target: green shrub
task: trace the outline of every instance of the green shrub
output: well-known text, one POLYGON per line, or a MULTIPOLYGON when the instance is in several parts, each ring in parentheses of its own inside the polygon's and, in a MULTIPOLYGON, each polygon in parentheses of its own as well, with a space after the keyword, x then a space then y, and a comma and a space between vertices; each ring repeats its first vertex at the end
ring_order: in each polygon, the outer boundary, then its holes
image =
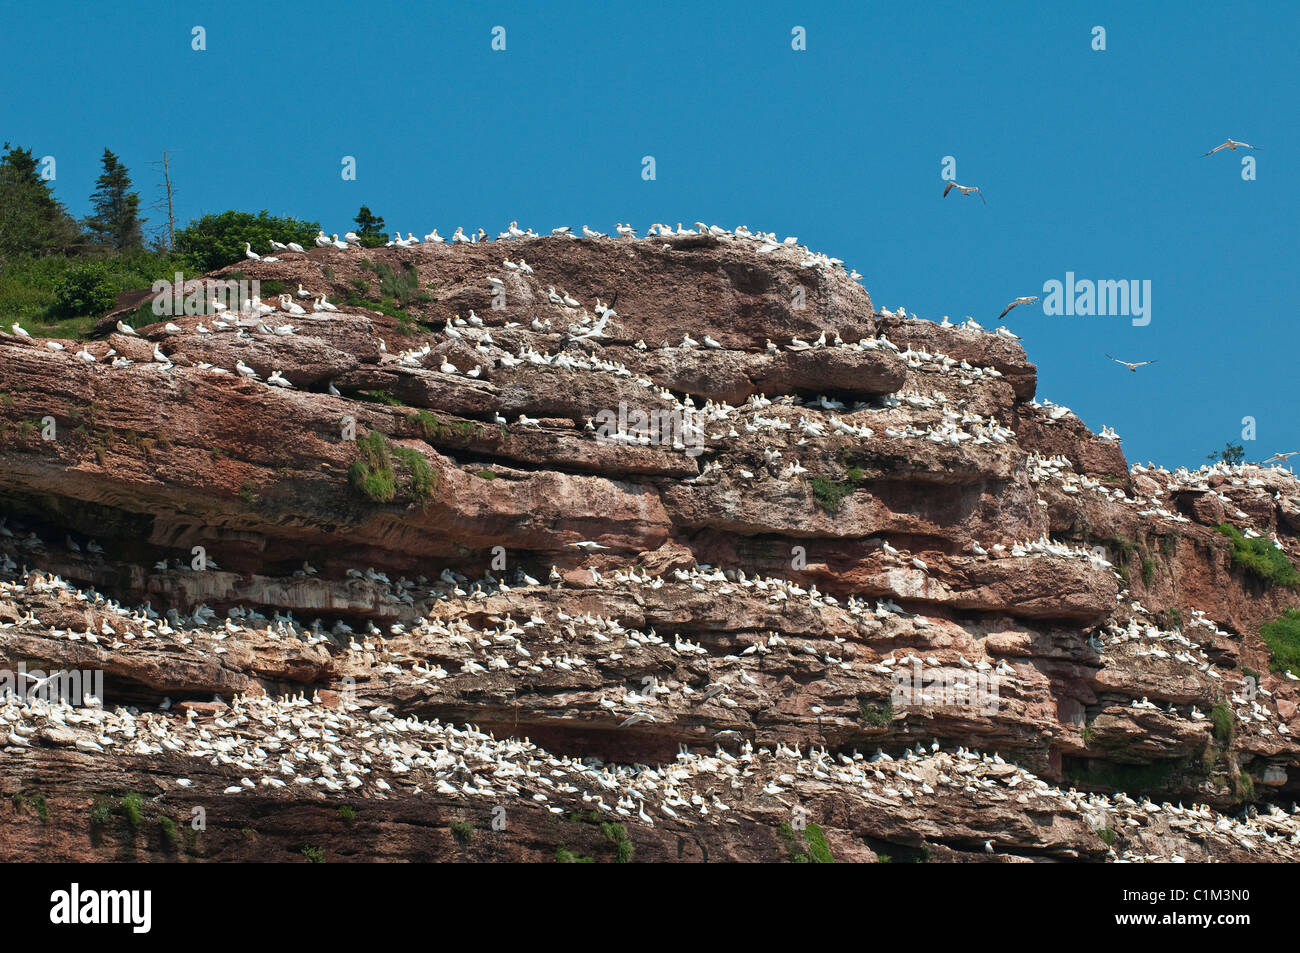
POLYGON ((472 840, 474 833, 474 828, 469 823, 461 821, 451 822, 450 828, 451 832, 457 841, 463 845, 468 845, 472 840))
POLYGON ((1102 828, 1097 830, 1098 837, 1110 848, 1114 845, 1117 836, 1115 831, 1107 828, 1102 828))
POLYGON ((1215 738, 1225 744, 1232 739, 1235 729, 1235 721, 1233 711, 1227 703, 1221 701, 1215 705, 1211 711, 1211 718, 1215 738))
POLYGON ((564 848, 561 847, 556 849, 556 863, 594 863, 593 858, 586 856, 580 856, 564 848))
POLYGON ((429 295, 420 291, 417 270, 413 264, 407 263, 400 274, 396 273, 388 263, 381 263, 374 270, 380 281, 380 293, 385 298, 391 298, 398 306, 419 298, 421 294, 429 295))
POLYGON ((349 481, 368 498, 376 502, 391 502, 396 494, 396 482, 391 459, 384 435, 378 431, 372 431, 356 441, 360 457, 349 466, 349 481))
POLYGON ((345 805, 338 808, 338 813, 345 823, 350 824, 355 821, 356 815, 356 811, 350 806, 345 805))
POLYGON ((805 841, 808 847, 808 855, 811 863, 835 863, 823 832, 819 825, 810 823, 803 832, 805 841))
POLYGON ((159 817, 159 825, 162 836, 168 844, 174 844, 177 836, 176 825, 171 817, 164 815, 159 817))
POLYGON ((1279 618, 1260 627, 1259 635, 1269 648, 1271 653, 1270 670, 1277 672, 1291 670, 1300 672, 1300 609, 1289 609, 1279 618))
POLYGON ((112 808, 110 803, 106 801, 99 801, 92 809, 90 817, 91 824, 96 827, 103 827, 110 823, 112 816, 112 808))
POLYGON ((323 851, 320 847, 312 845, 306 845, 301 848, 300 852, 310 863, 324 863, 324 855, 323 851))
POLYGON ((1232 560, 1234 564, 1240 565, 1267 585, 1278 585, 1293 589, 1300 588, 1300 574, 1284 553, 1265 538, 1246 538, 1239 530, 1228 524, 1222 524, 1216 528, 1219 533, 1229 538, 1233 544, 1232 560))
POLYGON ((143 819, 142 811, 143 805, 143 797, 137 793, 131 792, 122 797, 120 803, 125 818, 130 826, 134 829, 138 829, 142 823, 143 819))
POLYGON ((1230 464, 1238 464, 1244 461, 1244 447, 1240 444, 1234 445, 1230 441, 1225 444, 1224 450, 1214 451, 1207 455, 1207 460, 1214 462, 1224 462, 1230 464))
POLYGON ((838 510, 844 498, 852 494, 865 476, 861 469, 855 467, 848 470, 845 480, 835 481, 823 476, 814 477, 810 481, 815 501, 825 512, 832 513, 838 510))
POLYGON ((90 262, 69 269, 55 285, 52 302, 48 314, 55 318, 69 318, 100 314, 111 309, 115 303, 118 288, 109 275, 107 266, 102 262, 90 262))
POLYGON ((416 429, 424 440, 430 444, 445 433, 446 427, 437 417, 425 410, 419 410, 409 416, 408 420, 415 425, 416 429))
POLYGON ((176 250, 203 271, 212 271, 244 259, 244 242, 250 243, 253 251, 264 255, 270 253, 270 239, 286 242, 294 241, 306 247, 312 247, 319 228, 319 223, 269 215, 266 209, 257 214, 230 210, 220 214, 209 214, 193 222, 175 234, 176 250))
POLYGON ((889 727, 892 721, 893 713, 893 707, 892 700, 887 700, 881 704, 871 703, 860 697, 859 702, 861 722, 867 727, 880 729, 889 727))
POLYGON ((392 449, 392 455, 402 462, 409 474, 411 495, 418 500, 428 500, 437 481, 437 476, 422 453, 412 448, 399 448, 392 449))
POLYGON ((790 862, 798 863, 807 862, 807 856, 801 849, 791 824, 787 822, 778 826, 778 836, 786 851, 790 862))
POLYGON ((816 824, 809 824, 800 832, 796 832, 790 823, 784 823, 778 826, 778 836, 785 848, 790 861, 794 863, 835 863, 821 827, 816 824), (803 843, 799 842, 801 832, 803 843))
POLYGON ((1142 560, 1142 576, 1143 584, 1149 587, 1154 580, 1155 572, 1155 561, 1152 559, 1143 555, 1142 560))
POLYGON ((34 792, 28 796, 18 792, 11 797, 16 809, 21 810, 29 804, 43 822, 48 821, 49 813, 47 802, 43 794, 39 792, 34 792))
POLYGON ((631 861, 635 848, 628 836, 625 827, 621 824, 609 822, 600 823, 601 832, 616 846, 616 863, 627 863, 631 861))
POLYGON ((1252 777, 1246 771, 1240 771, 1234 778, 1234 793, 1237 798, 1242 801, 1248 801, 1253 799, 1255 795, 1254 782, 1252 777))

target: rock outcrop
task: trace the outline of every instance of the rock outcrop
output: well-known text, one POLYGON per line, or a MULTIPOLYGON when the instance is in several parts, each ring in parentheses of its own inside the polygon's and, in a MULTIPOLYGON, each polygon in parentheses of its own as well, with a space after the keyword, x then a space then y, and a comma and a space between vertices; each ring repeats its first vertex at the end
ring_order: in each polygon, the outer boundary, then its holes
POLYGON ((257 281, 268 303, 283 290, 300 307, 171 316, 87 342, 0 339, 0 666, 29 698, 0 705, 2 859, 399 859, 874 860, 884 855, 935 860, 1296 859, 1300 828, 1288 809, 1300 783, 1294 680, 1273 661, 1258 629, 1300 602, 1297 591, 1242 564, 1225 524, 1300 557, 1300 485, 1284 470, 1221 466, 1188 472, 1127 465, 1117 439, 1092 433, 1068 408, 1036 400, 1036 373, 1014 336, 882 311, 832 258, 741 234, 632 239, 543 238, 363 251, 328 248, 223 270, 208 279, 257 281), (45 673, 87 671, 103 705, 49 702, 45 673), (338 312, 316 311, 303 286, 337 303, 338 312))

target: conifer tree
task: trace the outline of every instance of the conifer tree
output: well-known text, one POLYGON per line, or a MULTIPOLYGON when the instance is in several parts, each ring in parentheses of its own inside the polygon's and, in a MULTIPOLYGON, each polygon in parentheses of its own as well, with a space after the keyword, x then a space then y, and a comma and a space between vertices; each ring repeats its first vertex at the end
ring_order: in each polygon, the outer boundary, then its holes
POLYGON ((83 222, 92 242, 100 246, 120 251, 141 248, 143 244, 138 193, 130 191, 131 183, 129 171, 107 147, 101 159, 103 170, 97 181, 97 187, 91 198, 93 214, 83 222))
POLYGON ((384 245, 387 240, 386 226, 383 217, 375 216, 368 207, 363 205, 354 220, 357 226, 357 234, 363 247, 372 248, 384 245))
POLYGON ((38 161, 31 151, 6 142, 0 160, 0 258, 68 252, 77 246, 79 239, 76 223, 56 198, 48 182, 41 178, 38 161))

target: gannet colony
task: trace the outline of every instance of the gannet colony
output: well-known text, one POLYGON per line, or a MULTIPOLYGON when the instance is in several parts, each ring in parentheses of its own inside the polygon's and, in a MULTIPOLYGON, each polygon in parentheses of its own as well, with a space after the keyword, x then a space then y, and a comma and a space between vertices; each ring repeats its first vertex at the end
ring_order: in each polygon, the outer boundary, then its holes
POLYGON ((381 249, 322 232, 311 249, 280 241, 201 281, 198 306, 106 315, 88 341, 45 340, 16 324, 0 335, 0 780, 15 809, 0 813, 0 858, 81 860, 569 860, 1271 861, 1300 859, 1296 677, 1266 636, 1300 601, 1289 567, 1300 554, 1300 490, 1286 460, 1173 470, 1127 462, 1114 429, 1091 430, 1064 405, 1037 398, 1035 370, 1011 331, 875 307, 857 272, 791 237, 706 225, 533 230, 395 236, 381 249))

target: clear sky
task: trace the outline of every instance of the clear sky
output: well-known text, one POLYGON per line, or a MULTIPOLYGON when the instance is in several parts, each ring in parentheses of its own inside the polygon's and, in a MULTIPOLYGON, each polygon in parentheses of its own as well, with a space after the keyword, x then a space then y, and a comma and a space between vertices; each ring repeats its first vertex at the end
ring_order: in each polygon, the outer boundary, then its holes
POLYGON ((0 137, 57 159, 56 193, 76 215, 85 215, 104 146, 122 156, 149 206, 160 177, 149 164, 170 150, 181 220, 233 208, 314 218, 341 234, 363 202, 403 231, 485 227, 493 236, 512 219, 535 228, 701 221, 788 234, 857 268, 877 304, 931 317, 972 315, 990 329, 1005 303, 1065 277, 1151 281, 1151 324, 1134 328, 1129 317, 1046 316, 1039 303, 1007 318, 1040 370, 1039 396, 1068 405, 1091 427, 1115 426, 1130 460, 1197 465, 1210 450, 1241 440, 1242 417, 1255 418, 1258 440, 1245 442, 1248 460, 1300 447, 1295 395, 1300 232, 1297 34, 1300 4, 1288 3, 738 3, 264 2, 125 2, 6 4, 0 46, 6 77, 0 137), (1258 145, 1256 181, 1242 180, 1241 152, 1200 155, 1229 137, 1258 145), (982 187, 988 201, 941 195, 943 157, 955 157, 957 182, 982 187), (1128 361, 1159 360, 1135 374, 1104 359, 1106 351, 1128 361), (357 158, 357 181, 340 177, 344 155, 357 158), (206 28, 206 52, 190 49, 195 25, 206 28), (494 26, 506 27, 506 51, 491 50, 494 26), (657 180, 640 177, 645 155, 655 156, 657 180), (790 48, 795 26, 806 28, 806 51, 790 48), (1091 49, 1097 25, 1106 28, 1106 51, 1091 49))

